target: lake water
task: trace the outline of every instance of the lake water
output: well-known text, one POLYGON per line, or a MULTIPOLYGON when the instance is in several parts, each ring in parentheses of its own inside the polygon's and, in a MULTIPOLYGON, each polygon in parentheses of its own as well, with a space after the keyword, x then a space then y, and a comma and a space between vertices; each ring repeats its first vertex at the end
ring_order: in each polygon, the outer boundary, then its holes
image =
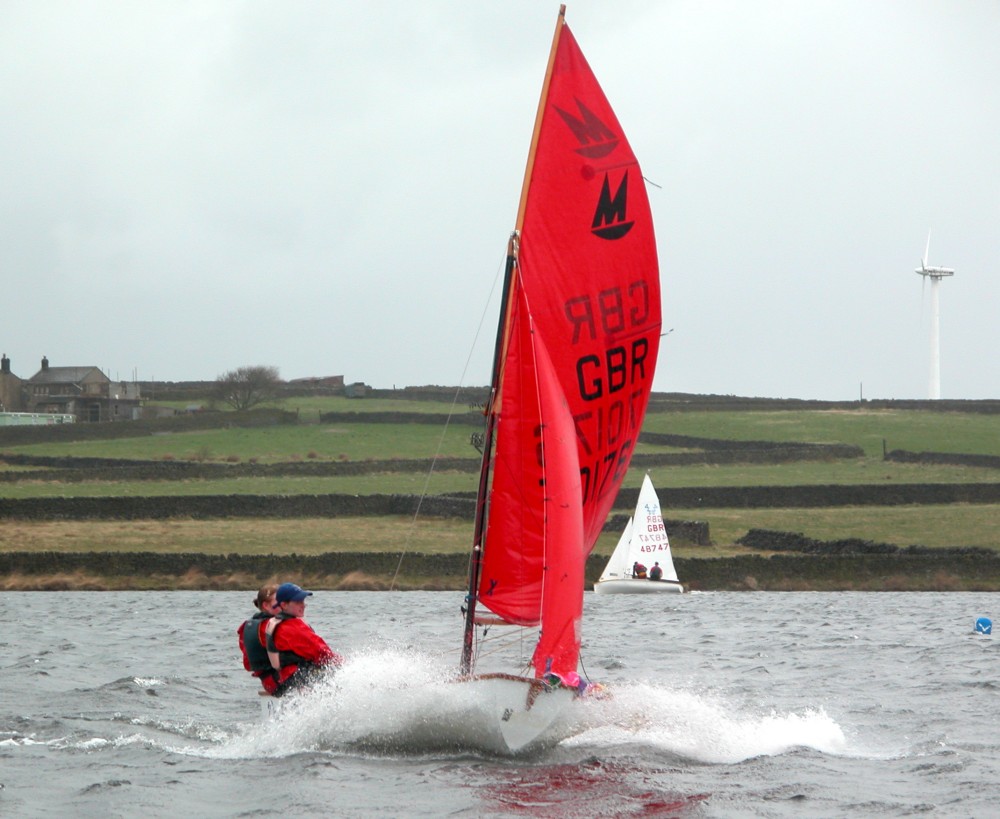
MULTIPOLYGON (((1000 810, 1000 648, 995 637, 974 634, 975 618, 1000 616, 1000 594, 932 593, 708 593, 657 597, 586 595, 583 660, 590 678, 609 684, 611 699, 579 703, 580 733, 545 751, 520 759, 496 758, 469 748, 434 748, 435 725, 447 713, 449 688, 439 682, 457 666, 461 636, 460 593, 317 592, 310 600, 306 619, 349 659, 342 673, 268 723, 262 721, 256 683, 241 668, 234 629, 253 610, 248 592, 5 593, 0 599, 0 787, 1 816, 411 816, 492 817, 689 816, 693 817, 996 816, 1000 810), (356 739, 374 727, 412 739, 383 747, 359 747, 356 739), (413 740, 415 726, 425 729, 423 741, 413 740)), ((530 652, 527 645, 513 644, 505 652, 530 652)))

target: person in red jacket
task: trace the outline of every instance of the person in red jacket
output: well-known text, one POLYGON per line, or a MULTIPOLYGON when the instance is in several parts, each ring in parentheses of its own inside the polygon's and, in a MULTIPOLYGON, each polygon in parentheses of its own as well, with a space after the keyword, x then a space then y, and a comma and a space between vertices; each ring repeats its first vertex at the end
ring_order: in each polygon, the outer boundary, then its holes
POLYGON ((342 656, 331 650, 327 644, 303 619, 306 598, 313 594, 292 583, 284 583, 278 587, 275 597, 279 612, 262 625, 265 646, 272 666, 277 672, 277 684, 273 695, 281 696, 290 690, 308 685, 316 679, 318 671, 326 667, 340 667, 343 663, 342 656))

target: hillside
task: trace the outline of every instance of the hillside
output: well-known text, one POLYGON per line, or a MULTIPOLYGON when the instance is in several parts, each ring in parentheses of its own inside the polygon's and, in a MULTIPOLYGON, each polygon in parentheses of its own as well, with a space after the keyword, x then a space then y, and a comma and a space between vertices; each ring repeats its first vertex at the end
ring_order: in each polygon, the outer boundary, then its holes
MULTIPOLYGON (((354 569, 331 568, 316 579, 333 586, 360 572, 353 582, 389 585, 377 556, 405 554, 404 567, 418 555, 445 554, 456 562, 438 581, 450 586, 463 576, 479 457, 469 440, 481 423, 476 392, 422 387, 354 399, 325 395, 289 395, 277 409, 247 413, 206 412, 155 421, 0 429, 0 514, 6 521, 0 547, 0 566, 9 587, 24 587, 37 578, 84 572, 76 555, 105 551, 175 555, 173 576, 202 575, 204 584, 255 584, 264 570, 258 565, 220 573, 199 566, 197 556, 267 554, 283 560, 281 573, 302 573, 307 558, 347 552, 359 555, 354 569)), ((794 587, 805 576, 815 588, 824 542, 839 560, 856 553, 855 571, 823 569, 841 585, 967 588, 987 582, 1000 541, 994 522, 1000 509, 1000 417, 993 402, 910 402, 837 404, 721 397, 655 395, 631 468, 593 559, 598 571, 634 501, 643 472, 648 471, 659 491, 681 575, 696 587, 794 587), (916 565, 914 547, 925 549, 919 582, 904 581, 883 562, 896 551, 896 568, 916 565), (752 557, 754 572, 718 573, 716 560, 727 559, 731 568, 752 557), (810 546, 797 557, 787 554, 789 532, 810 546), (970 560, 980 568, 958 570, 970 560)), ((415 566, 411 578, 396 576, 397 585, 433 583, 415 566)), ((105 577, 108 566, 90 573, 105 577)))

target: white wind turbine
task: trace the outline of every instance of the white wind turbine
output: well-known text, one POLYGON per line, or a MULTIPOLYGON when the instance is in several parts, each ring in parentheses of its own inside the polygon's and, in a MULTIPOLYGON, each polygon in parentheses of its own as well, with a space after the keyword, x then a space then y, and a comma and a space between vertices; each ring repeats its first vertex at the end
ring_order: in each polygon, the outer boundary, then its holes
POLYGON ((954 276, 954 270, 946 268, 929 266, 928 261, 930 237, 929 231, 921 267, 915 271, 924 277, 925 282, 930 278, 931 286, 931 311, 929 399, 940 399, 940 326, 939 286, 942 278, 954 276))

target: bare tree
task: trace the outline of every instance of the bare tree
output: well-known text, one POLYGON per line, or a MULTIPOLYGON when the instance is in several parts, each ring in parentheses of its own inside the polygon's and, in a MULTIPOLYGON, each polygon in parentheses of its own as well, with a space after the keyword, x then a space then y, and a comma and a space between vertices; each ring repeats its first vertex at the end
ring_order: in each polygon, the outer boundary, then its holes
POLYGON ((215 397, 238 411, 249 409, 259 404, 276 399, 281 382, 278 367, 257 365, 240 367, 218 376, 216 380, 215 397))

